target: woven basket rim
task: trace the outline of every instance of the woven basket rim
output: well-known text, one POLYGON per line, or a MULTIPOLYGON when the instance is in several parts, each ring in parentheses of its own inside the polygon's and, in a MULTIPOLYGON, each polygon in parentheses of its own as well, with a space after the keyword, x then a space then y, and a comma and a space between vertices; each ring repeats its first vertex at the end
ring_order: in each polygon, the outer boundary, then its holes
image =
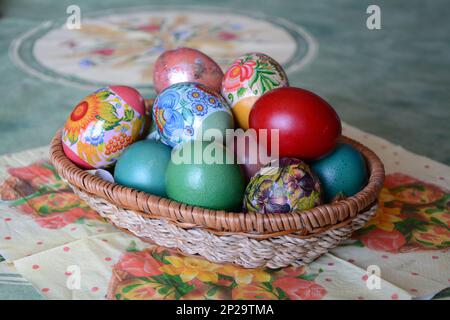
POLYGON ((245 234, 256 236, 260 239, 289 234, 304 236, 317 233, 350 223, 355 216, 374 204, 383 185, 385 173, 383 164, 374 152, 362 144, 345 136, 341 136, 341 141, 351 145, 361 152, 367 164, 369 176, 368 183, 360 192, 353 196, 328 204, 321 205, 301 212, 260 214, 254 213, 232 212, 226 212, 222 210, 211 210, 181 203, 106 181, 76 166, 63 152, 61 134, 63 129, 59 129, 53 139, 50 148, 50 159, 59 175, 66 181, 87 193, 104 199, 122 208, 135 211, 142 216, 163 219, 184 228, 203 228, 217 234, 245 234))

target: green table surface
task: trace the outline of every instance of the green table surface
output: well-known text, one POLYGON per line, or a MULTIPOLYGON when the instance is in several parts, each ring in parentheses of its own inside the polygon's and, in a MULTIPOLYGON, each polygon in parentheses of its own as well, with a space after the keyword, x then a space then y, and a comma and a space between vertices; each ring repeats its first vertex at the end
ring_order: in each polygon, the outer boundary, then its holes
POLYGON ((148 4, 188 4, 216 6, 219 12, 222 7, 261 12, 287 19, 301 25, 313 35, 319 44, 319 53, 315 60, 304 68, 290 76, 290 84, 313 90, 329 101, 336 109, 343 120, 359 128, 387 139, 406 148, 450 165, 450 40, 450 5, 446 0, 420 1, 401 0, 381 1, 349 0, 337 1, 316 0, 312 1, 262 1, 258 0, 236 1, 195 1, 147 0, 109 1, 103 0, 35 1, 11 0, 0 2, 0 93, 2 98, 0 105, 0 154, 13 152, 48 144, 56 129, 63 124, 74 103, 86 95, 86 91, 54 83, 45 82, 27 74, 12 64, 8 55, 8 49, 12 41, 20 34, 46 20, 64 17, 68 4, 78 4, 83 12, 96 11, 109 8, 148 4), (369 31, 366 27, 366 9, 370 3, 381 6, 382 30, 369 31))

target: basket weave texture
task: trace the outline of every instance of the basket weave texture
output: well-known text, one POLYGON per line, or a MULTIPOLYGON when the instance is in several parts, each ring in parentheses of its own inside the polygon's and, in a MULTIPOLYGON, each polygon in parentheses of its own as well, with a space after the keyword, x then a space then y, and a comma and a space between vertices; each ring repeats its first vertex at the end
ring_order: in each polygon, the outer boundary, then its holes
POLYGON ((349 237, 355 231, 363 226, 375 213, 377 206, 377 198, 384 181, 384 167, 381 161, 370 149, 347 137, 341 137, 342 141, 351 145, 361 152, 366 161, 369 175, 369 182, 363 190, 351 197, 304 211, 295 213, 265 214, 217 211, 191 206, 105 181, 78 167, 67 158, 63 151, 60 129, 52 141, 50 151, 50 159, 61 178, 68 183, 75 192, 102 216, 108 219, 119 228, 124 229, 146 241, 152 242, 164 247, 175 248, 186 254, 198 254, 215 263, 233 263, 249 268, 265 267, 278 268, 290 265, 298 266, 308 264, 349 237))

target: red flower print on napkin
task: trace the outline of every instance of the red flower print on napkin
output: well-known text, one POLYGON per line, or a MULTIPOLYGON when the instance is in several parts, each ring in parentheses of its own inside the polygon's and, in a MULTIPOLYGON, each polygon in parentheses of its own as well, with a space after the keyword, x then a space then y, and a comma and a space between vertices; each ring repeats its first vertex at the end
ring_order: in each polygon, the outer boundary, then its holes
POLYGON ((152 257, 148 251, 142 251, 140 252, 127 252, 123 254, 119 262, 115 266, 115 268, 125 271, 134 276, 139 277, 145 277, 158 275, 163 273, 160 269, 162 264, 152 257))
POLYGON ((376 250, 395 253, 406 243, 406 239, 404 238, 403 234, 396 230, 390 231, 385 231, 381 229, 375 229, 361 236, 360 239, 364 244, 366 246, 371 249, 376 250))
POLYGON ((278 279, 273 282, 273 286, 277 287, 283 290, 286 294, 291 300, 297 299, 306 300, 317 300, 322 299, 325 294, 327 293, 326 289, 312 281, 309 281, 301 279, 288 277, 283 277, 278 279))

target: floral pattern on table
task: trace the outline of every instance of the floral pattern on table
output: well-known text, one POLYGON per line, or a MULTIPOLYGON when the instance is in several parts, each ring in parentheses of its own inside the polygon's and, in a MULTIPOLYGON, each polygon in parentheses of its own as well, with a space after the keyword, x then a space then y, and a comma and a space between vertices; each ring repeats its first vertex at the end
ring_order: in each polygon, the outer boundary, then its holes
POLYGON ((358 240, 353 244, 361 245, 373 250, 395 253, 416 250, 446 250, 450 245, 450 192, 436 186, 401 173, 395 173, 387 175, 379 199, 379 207, 375 215, 364 228, 358 231, 353 238, 358 240))
MULTIPOLYGON (((77 57, 79 66, 83 68, 91 68, 101 65, 107 65, 111 67, 124 69, 135 64, 145 65, 141 75, 142 79, 151 81, 153 63, 147 64, 149 56, 157 56, 165 51, 175 49, 181 45, 186 47, 213 46, 224 51, 237 49, 237 44, 243 40, 244 36, 249 30, 245 31, 237 25, 225 24, 218 27, 212 23, 201 23, 195 22, 186 14, 179 14, 172 18, 166 17, 150 17, 145 21, 136 22, 132 20, 121 21, 118 25, 106 24, 101 25, 94 21, 83 24, 83 28, 77 31, 85 37, 97 39, 92 45, 86 46, 79 42, 73 41, 65 42, 60 45, 73 47, 73 54, 77 57), (140 35, 140 42, 129 35, 140 35)), ((221 53, 222 57, 227 54, 221 53)))
POLYGON ((283 19, 266 16, 261 13, 244 15, 231 10, 217 9, 198 6, 193 7, 164 9, 159 7, 147 6, 105 10, 100 13, 84 13, 83 18, 83 25, 81 29, 68 30, 64 21, 54 21, 42 25, 26 33, 16 42, 18 55, 14 57, 14 62, 26 71, 43 78, 55 80, 60 83, 86 87, 101 86, 112 82, 142 88, 152 88, 153 63, 162 52, 179 47, 192 47, 208 54, 224 69, 235 59, 248 51, 261 51, 267 53, 281 63, 290 71, 295 71, 311 60, 315 51, 315 41, 303 28, 283 19), (33 48, 32 53, 26 48, 33 48))
POLYGON ((0 186, 0 201, 2 202, 24 214, 31 216, 40 227, 50 229, 60 229, 71 223, 84 223, 88 220, 104 220, 83 201, 71 191, 71 190, 60 178, 57 174, 53 166, 46 161, 38 161, 27 166, 10 168, 6 171, 10 174, 0 186))
POLYGON ((232 107, 246 97, 260 96, 265 93, 276 88, 288 86, 289 84, 285 72, 278 62, 267 55, 262 53, 248 53, 235 60, 225 73, 223 83, 222 94, 227 100, 232 107))
POLYGON ((185 299, 189 300, 206 299, 220 300, 224 299, 277 300, 295 299, 306 300, 316 300, 321 299, 327 294, 327 290, 318 284, 314 280, 322 270, 315 274, 308 274, 304 267, 290 267, 276 270, 264 269, 247 269, 229 264, 216 264, 196 256, 184 256, 170 250, 159 247, 138 251, 132 243, 114 266, 108 294, 109 299, 123 300, 178 299, 185 299))

